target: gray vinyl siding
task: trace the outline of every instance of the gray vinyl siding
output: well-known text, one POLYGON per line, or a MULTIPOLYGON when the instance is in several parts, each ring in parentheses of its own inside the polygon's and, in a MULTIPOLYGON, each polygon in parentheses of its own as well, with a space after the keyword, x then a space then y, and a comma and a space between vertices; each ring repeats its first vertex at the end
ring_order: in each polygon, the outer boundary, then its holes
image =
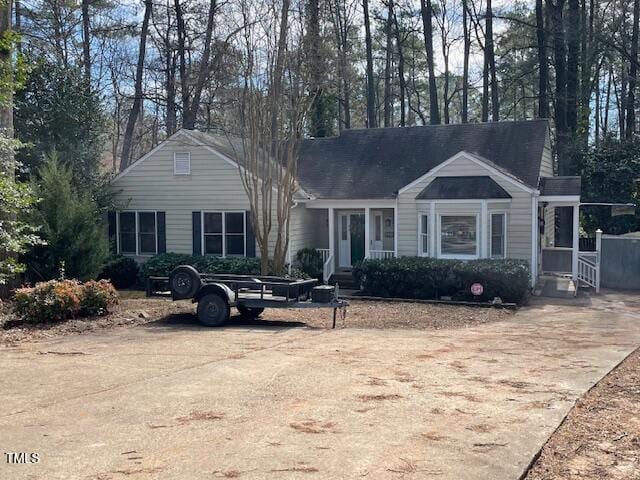
MULTIPOLYGON (((494 175, 481 165, 461 157, 437 172, 437 176, 477 176, 488 175, 512 196, 511 202, 488 202, 488 212, 495 210, 505 210, 507 214, 507 257, 531 261, 532 251, 531 241, 533 224, 532 219, 532 198, 531 194, 498 176, 494 175)), ((429 214, 431 205, 427 202, 417 204, 415 197, 436 177, 429 177, 398 196, 398 254, 402 256, 418 255, 418 211, 429 214)), ((472 214, 481 214, 481 205, 479 201, 467 203, 436 203, 436 216, 443 213, 472 214)), ((483 225, 479 233, 484 241, 488 241, 488 225, 483 225)))
POLYGON ((289 246, 292 260, 295 260, 296 255, 299 250, 305 248, 328 248, 323 245, 322 238, 323 235, 328 237, 328 233, 325 228, 320 230, 320 222, 323 212, 321 210, 307 209, 304 204, 299 204, 291 210, 290 229, 290 239, 289 246))
MULTIPOLYGON (((249 211, 249 202, 244 189, 237 166, 231 164, 218 155, 178 133, 169 139, 158 149, 136 165, 123 176, 115 180, 113 187, 117 192, 117 199, 125 203, 127 210, 151 210, 164 211, 166 216, 166 244, 167 252, 192 254, 192 211, 249 211), (191 153, 191 175, 174 175, 174 152, 187 152, 191 153)), ((273 245, 274 234, 273 229, 269 245, 273 245)), ((258 247, 255 252, 259 255, 258 247)))
POLYGON ((553 159, 551 147, 549 131, 547 131, 543 152, 541 160, 540 171, 540 177, 549 177, 554 176, 553 159))

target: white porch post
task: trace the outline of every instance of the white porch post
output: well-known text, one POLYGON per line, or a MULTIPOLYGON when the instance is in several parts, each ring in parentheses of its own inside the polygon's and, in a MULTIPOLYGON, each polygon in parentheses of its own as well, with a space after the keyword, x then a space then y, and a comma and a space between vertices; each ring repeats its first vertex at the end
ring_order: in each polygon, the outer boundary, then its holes
POLYGON ((398 257, 398 203, 396 198, 396 203, 394 207, 394 257, 398 257))
POLYGON ((573 207, 573 227, 572 260, 572 277, 573 281, 577 283, 578 279, 578 266, 579 244, 579 203, 575 203, 573 207))
POLYGON ((329 240, 329 256, 334 258, 335 262, 335 229, 334 220, 335 222, 334 208, 329 206, 328 211, 328 218, 329 240))
POLYGON ((482 200, 481 207, 481 225, 480 232, 477 234, 480 235, 480 258, 489 258, 489 252, 488 245, 490 240, 489 237, 489 231, 488 206, 486 200, 482 200))
POLYGON ((595 289, 598 294, 600 290, 600 280, 601 256, 602 234, 603 233, 601 229, 597 229, 596 232, 596 284, 595 289))
POLYGON ((365 209, 365 259, 369 258, 370 254, 370 232, 370 213, 371 209, 367 206, 365 209))

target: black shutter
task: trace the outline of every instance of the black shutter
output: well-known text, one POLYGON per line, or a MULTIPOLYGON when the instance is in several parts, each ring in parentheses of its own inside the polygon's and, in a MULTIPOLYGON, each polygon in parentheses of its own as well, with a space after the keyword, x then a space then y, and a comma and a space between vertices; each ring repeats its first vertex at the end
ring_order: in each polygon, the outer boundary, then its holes
POLYGON ((116 212, 114 211, 107 212, 108 232, 109 249, 111 254, 117 254, 117 235, 116 212))
POLYGON ((158 250, 157 254, 166 253, 166 231, 165 212, 157 212, 157 232, 158 238, 157 240, 158 250))
POLYGON ((201 211, 193 211, 192 214, 192 237, 193 251, 193 255, 202 255, 202 234, 201 215, 201 211))
POLYGON ((250 219, 250 211, 245 211, 246 236, 246 247, 245 249, 247 257, 255 257, 256 253, 255 234, 254 234, 250 219))

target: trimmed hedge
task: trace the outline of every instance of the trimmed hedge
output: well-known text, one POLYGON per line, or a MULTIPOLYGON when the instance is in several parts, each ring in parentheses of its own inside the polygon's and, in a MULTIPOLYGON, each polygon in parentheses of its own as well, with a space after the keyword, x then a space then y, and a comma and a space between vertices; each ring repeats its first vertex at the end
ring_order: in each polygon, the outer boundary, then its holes
POLYGON ((485 259, 465 261, 419 257, 400 257, 380 260, 366 260, 354 267, 353 274, 357 283, 362 286, 363 293, 374 296, 402 298, 429 299, 437 299, 443 296, 447 296, 457 300, 470 300, 489 301, 499 296, 504 302, 520 303, 524 300, 530 287, 530 271, 527 261, 508 259, 501 260, 493 259, 485 259), (480 297, 474 297, 470 291, 472 283, 481 283, 485 289, 480 297))
POLYGON ((117 256, 119 257, 112 257, 104 266, 98 278, 110 280, 113 285, 119 289, 125 289, 130 288, 136 285, 139 279, 140 270, 138 264, 133 258, 129 257, 117 256))
POLYGON ((260 259, 252 257, 231 257, 225 258, 205 256, 194 256, 186 254, 169 253, 165 253, 153 257, 146 261, 141 267, 141 277, 144 282, 150 276, 159 276, 164 277, 168 276, 173 269, 180 265, 193 265, 200 273, 222 273, 245 274, 260 275, 260 259))
POLYGON ((59 321, 80 316, 93 316, 106 314, 111 306, 119 304, 119 296, 112 284, 107 280, 80 282, 76 280, 50 280, 52 281, 38 283, 35 287, 28 287, 17 289, 14 294, 15 306, 15 311, 20 317, 29 322, 38 323, 59 321))

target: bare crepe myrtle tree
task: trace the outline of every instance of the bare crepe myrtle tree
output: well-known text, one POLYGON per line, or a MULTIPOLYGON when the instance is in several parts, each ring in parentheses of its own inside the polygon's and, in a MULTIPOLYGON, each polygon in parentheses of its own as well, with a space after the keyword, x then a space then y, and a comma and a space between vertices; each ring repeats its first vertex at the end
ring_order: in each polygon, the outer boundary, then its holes
POLYGON ((262 274, 280 274, 284 271, 289 247, 290 214, 298 188, 296 180, 298 154, 301 142, 303 129, 311 101, 308 93, 302 46, 303 30, 301 18, 291 9, 290 0, 274 0, 266 6, 263 0, 245 0, 242 4, 242 16, 245 27, 243 39, 244 59, 242 83, 237 91, 237 125, 234 129, 236 138, 230 142, 237 155, 241 180, 250 203, 250 220, 260 253, 262 274))

